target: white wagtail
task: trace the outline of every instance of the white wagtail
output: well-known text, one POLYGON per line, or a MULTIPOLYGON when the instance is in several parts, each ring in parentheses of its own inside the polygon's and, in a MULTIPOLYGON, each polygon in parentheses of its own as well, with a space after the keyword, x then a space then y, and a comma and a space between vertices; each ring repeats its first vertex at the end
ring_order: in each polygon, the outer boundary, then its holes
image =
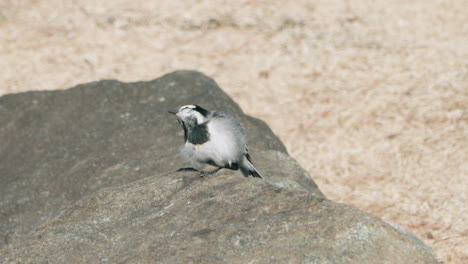
POLYGON ((206 174, 211 174, 216 172, 223 168, 235 170, 239 169, 245 177, 253 176, 254 177, 263 178, 253 164, 248 152, 244 129, 238 120, 232 116, 220 111, 210 111, 196 105, 184 105, 176 112, 169 111, 169 113, 176 115, 178 120, 184 131, 184 138, 185 142, 180 150, 181 156, 192 163, 195 168, 185 168, 180 170, 197 170, 207 164, 219 167, 211 172, 201 172, 202 176, 206 174))

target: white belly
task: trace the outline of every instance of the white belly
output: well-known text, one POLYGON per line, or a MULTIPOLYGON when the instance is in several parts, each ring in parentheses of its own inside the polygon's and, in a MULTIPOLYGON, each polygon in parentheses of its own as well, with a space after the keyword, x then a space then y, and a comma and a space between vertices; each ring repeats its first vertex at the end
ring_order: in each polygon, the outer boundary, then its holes
POLYGON ((214 122, 208 124, 208 130, 210 133, 210 140, 204 144, 196 145, 186 142, 181 149, 181 153, 184 158, 196 165, 200 165, 209 161, 213 161, 217 165, 221 167, 231 165, 232 163, 236 163, 240 161, 244 154, 245 146, 245 140, 243 135, 234 135, 231 130, 227 130, 214 122))

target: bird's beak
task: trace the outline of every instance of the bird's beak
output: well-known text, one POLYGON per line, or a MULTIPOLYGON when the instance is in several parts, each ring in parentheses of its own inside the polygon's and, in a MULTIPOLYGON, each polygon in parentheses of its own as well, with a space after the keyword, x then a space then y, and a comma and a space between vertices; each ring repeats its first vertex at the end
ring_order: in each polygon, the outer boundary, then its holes
POLYGON ((177 113, 178 112, 172 111, 168 111, 168 113, 176 115, 177 113))

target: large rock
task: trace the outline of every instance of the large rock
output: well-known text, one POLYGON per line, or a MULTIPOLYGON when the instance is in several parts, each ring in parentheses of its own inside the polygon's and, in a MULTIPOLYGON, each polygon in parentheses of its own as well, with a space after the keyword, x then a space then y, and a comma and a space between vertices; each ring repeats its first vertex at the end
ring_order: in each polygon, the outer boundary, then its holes
POLYGON ((35 92, 3 96, 0 101, 0 263, 100 263, 154 262, 163 263, 268 263, 272 262, 313 263, 437 263, 431 251, 415 238, 384 222, 353 207, 332 202, 326 199, 309 176, 287 153, 281 142, 262 121, 244 115, 237 105, 210 79, 197 72, 179 71, 150 82, 126 83, 104 81, 81 85, 65 91, 35 92), (201 179, 195 172, 175 172, 185 165, 176 154, 183 138, 182 131, 175 120, 166 112, 185 104, 199 104, 209 109, 221 109, 238 117, 247 129, 252 158, 267 180, 245 178, 237 171, 223 171, 201 179))

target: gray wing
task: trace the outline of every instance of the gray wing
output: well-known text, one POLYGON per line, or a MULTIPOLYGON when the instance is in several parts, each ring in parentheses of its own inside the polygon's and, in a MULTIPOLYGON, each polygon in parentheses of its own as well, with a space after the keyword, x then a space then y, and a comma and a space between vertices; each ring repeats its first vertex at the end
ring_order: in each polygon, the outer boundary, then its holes
POLYGON ((240 122, 234 117, 224 112, 220 111, 214 111, 212 114, 212 119, 219 121, 221 121, 217 123, 221 123, 226 126, 225 129, 232 132, 231 133, 235 136, 240 148, 239 150, 243 152, 243 154, 244 154, 248 153, 247 144, 246 133, 244 128, 240 122))
POLYGON ((234 117, 222 111, 214 111, 213 110, 211 119, 217 119, 222 120, 224 124, 225 123, 227 127, 225 128, 236 131, 243 137, 246 135, 245 130, 241 123, 234 117))

